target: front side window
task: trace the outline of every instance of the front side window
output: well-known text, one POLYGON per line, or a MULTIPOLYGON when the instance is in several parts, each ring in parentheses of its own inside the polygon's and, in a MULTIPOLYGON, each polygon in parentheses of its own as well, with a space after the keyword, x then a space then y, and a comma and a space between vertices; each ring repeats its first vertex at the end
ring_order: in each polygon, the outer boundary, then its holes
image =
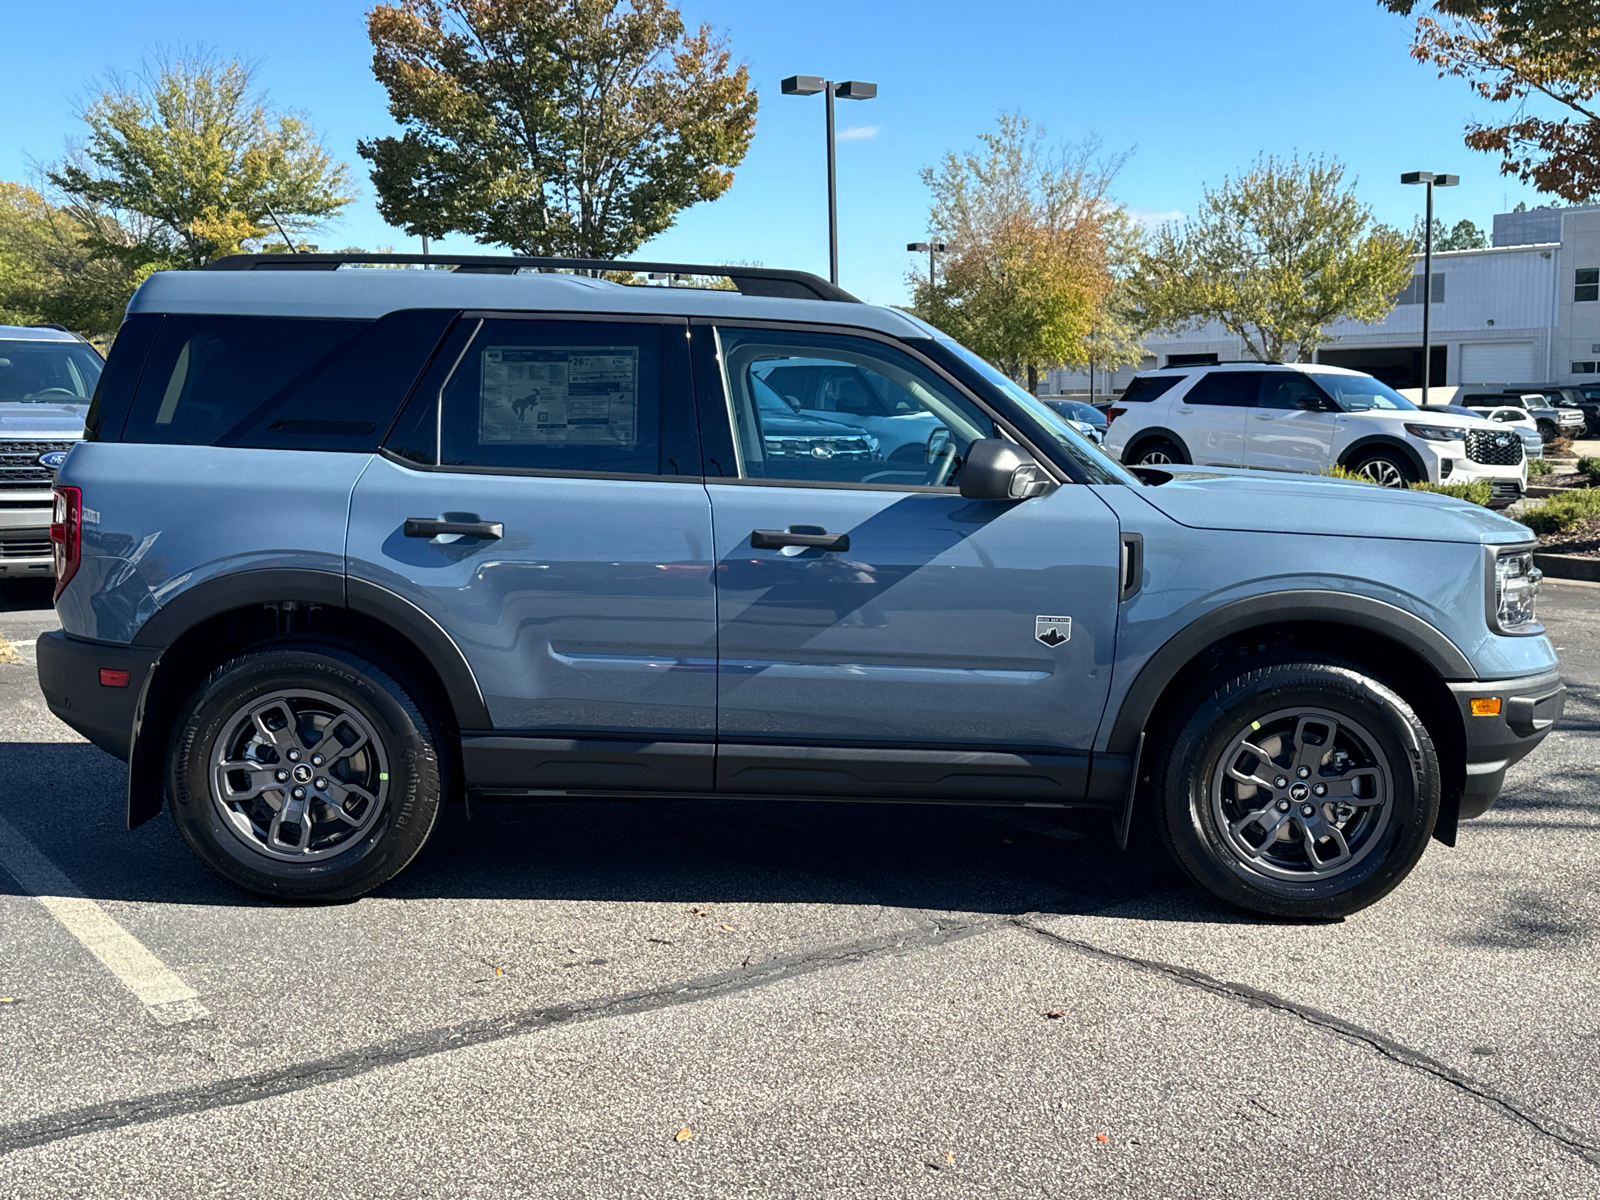
POLYGON ((104 363, 94 351, 79 343, 63 341, 0 340, 0 402, 71 403, 86 404, 92 396, 104 363))
POLYGON ((1320 371, 1316 377, 1317 384, 1346 412, 1357 412, 1374 410, 1403 411, 1416 411, 1416 406, 1392 388, 1373 377, 1365 375, 1346 375, 1320 371))
POLYGON ((1274 410, 1297 410, 1304 405, 1314 412, 1326 404, 1326 397, 1313 381, 1297 371, 1274 372, 1263 375, 1258 404, 1260 408, 1274 410))
POLYGON ((484 320, 440 393, 439 466, 654 475, 663 473, 661 450, 663 326, 639 323, 492 319, 484 320))
POLYGON ((994 422, 934 372, 900 350, 868 339, 834 334, 719 327, 717 338, 740 478, 892 486, 953 486, 970 441, 995 436, 994 422))
POLYGON ((1580 268, 1575 271, 1574 302, 1587 302, 1600 300, 1600 268, 1580 268))

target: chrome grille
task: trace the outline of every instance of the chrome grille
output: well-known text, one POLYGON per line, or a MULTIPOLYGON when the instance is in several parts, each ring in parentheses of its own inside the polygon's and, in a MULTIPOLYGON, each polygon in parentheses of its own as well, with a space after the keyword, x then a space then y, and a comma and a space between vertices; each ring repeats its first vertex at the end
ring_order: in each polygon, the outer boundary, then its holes
POLYGON ((54 484, 55 473, 37 461, 39 455, 52 451, 68 451, 76 444, 76 440, 56 441, 0 441, 0 489, 47 488, 54 484))
POLYGON ((1468 433, 1466 439, 1467 456, 1472 461, 1479 464, 1513 466, 1522 463, 1524 453, 1520 435, 1515 432, 1475 430, 1468 433))
POLYGON ((46 539, 12 540, 0 541, 0 559, 12 559, 48 557, 52 554, 52 543, 46 539))

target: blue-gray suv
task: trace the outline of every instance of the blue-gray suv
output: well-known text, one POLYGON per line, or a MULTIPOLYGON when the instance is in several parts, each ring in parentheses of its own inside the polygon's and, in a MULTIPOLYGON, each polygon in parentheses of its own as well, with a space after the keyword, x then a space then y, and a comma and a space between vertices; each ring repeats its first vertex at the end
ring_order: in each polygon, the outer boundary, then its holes
POLYGON ((817 798, 1102 809, 1118 840, 1151 826, 1200 885, 1228 902, 1280 917, 1323 918, 1359 910, 1396 887, 1426 849, 1495 802, 1507 767, 1536 747, 1562 712, 1565 692, 1534 608, 1540 580, 1525 527, 1465 502, 1350 483, 1171 465, 1127 471, 980 358, 904 312, 865 305, 812 275, 767 270, 500 258, 236 256, 201 272, 154 274, 135 295, 96 392, 84 439, 60 469, 53 525, 61 630, 39 641, 38 674, 53 712, 126 763, 129 827, 166 808, 205 865, 250 893, 292 899, 352 898, 390 879, 421 850, 446 804, 475 796, 817 798), (601 270, 726 275, 729 290, 614 283, 601 270))

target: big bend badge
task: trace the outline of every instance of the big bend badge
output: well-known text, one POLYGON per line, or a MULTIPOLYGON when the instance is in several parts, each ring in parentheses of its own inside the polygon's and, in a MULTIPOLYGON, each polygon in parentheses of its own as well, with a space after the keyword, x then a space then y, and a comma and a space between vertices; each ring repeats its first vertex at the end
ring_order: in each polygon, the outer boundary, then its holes
POLYGON ((1070 640, 1072 621, 1070 616, 1042 616, 1036 616, 1035 629, 1035 636, 1037 640, 1051 647, 1056 647, 1070 640))

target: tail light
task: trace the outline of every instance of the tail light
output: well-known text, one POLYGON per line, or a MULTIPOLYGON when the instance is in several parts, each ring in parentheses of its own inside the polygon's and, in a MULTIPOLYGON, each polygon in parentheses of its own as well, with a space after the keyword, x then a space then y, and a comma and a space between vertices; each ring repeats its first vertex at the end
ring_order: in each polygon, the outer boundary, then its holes
POLYGON ((1127 411, 1125 407, 1117 406, 1113 406, 1106 409, 1105 414, 1108 426, 1112 422, 1118 417, 1127 411))
POLYGON ((82 502, 81 491, 78 487, 57 485, 54 489, 54 505, 50 536, 53 546, 56 581, 54 596, 58 598, 77 571, 81 561, 81 532, 82 502))

